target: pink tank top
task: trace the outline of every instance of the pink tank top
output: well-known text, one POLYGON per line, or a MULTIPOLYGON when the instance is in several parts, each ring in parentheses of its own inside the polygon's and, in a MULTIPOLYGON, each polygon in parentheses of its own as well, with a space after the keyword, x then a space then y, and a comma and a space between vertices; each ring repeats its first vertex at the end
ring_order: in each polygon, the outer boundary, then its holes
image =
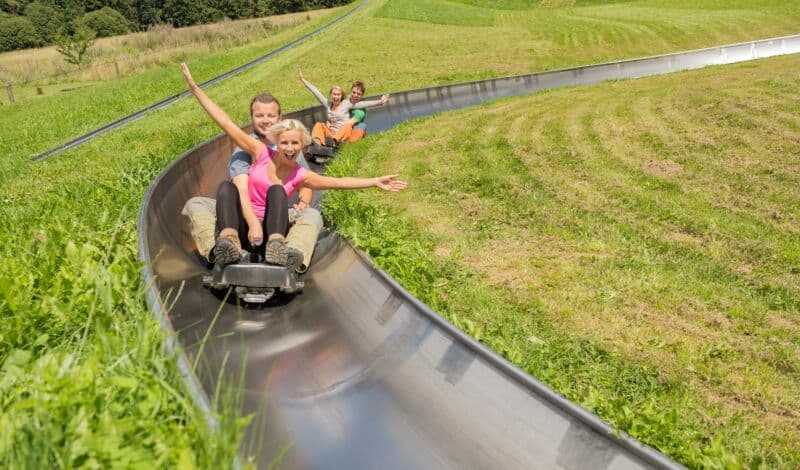
MULTIPOLYGON (((248 187, 250 200, 256 215, 259 220, 263 220, 266 211, 267 203, 267 192, 270 186, 274 183, 269 178, 267 170, 267 166, 277 152, 265 146, 265 150, 260 154, 256 162, 250 168, 248 176, 248 187)), ((298 165, 291 174, 290 174, 283 186, 288 198, 295 192, 305 179, 306 173, 306 169, 298 165)))

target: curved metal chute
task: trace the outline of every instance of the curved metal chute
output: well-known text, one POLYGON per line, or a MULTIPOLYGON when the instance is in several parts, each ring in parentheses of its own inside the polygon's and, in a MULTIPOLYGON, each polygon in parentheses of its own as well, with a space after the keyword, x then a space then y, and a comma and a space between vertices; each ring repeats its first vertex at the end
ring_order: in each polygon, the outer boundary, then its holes
POLYGON ((459 331, 421 304, 337 235, 329 235, 319 242, 303 293, 294 297, 280 297, 261 309, 244 309, 220 299, 202 286, 200 279, 205 270, 193 253, 193 243, 179 215, 185 199, 198 194, 211 194, 225 172, 226 158, 232 149, 225 138, 218 138, 200 146, 176 162, 153 189, 149 199, 160 202, 143 215, 148 232, 142 244, 150 253, 151 278, 157 287, 157 308, 163 311, 185 354, 199 365, 195 372, 207 395, 213 395, 218 380, 242 381, 244 412, 257 415, 247 438, 259 448, 263 466, 283 454, 283 464, 290 468, 435 468, 447 467, 552 468, 634 468, 669 465, 669 460, 630 439, 619 438, 599 419, 562 398, 459 331))
MULTIPOLYGON (((200 404, 205 406, 220 380, 240 380, 244 412, 256 415, 245 440, 260 453, 259 466, 266 466, 278 459, 288 468, 570 468, 575 469, 680 467, 663 455, 608 427, 597 417, 560 396, 449 324, 372 264, 368 258, 334 234, 320 240, 302 295, 276 298, 260 309, 243 308, 230 301, 224 302, 201 285, 200 277, 207 270, 197 257, 180 209, 191 196, 213 196, 226 171, 227 160, 234 146, 221 135, 183 154, 154 181, 143 203, 139 226, 140 248, 151 308, 180 346, 179 362, 200 404)), ((543 89, 661 73, 800 51, 800 36, 789 37, 615 63, 394 93, 391 105, 369 112, 371 130, 383 130, 407 119, 543 89)), ((310 125, 324 116, 318 107, 290 114, 310 125)))

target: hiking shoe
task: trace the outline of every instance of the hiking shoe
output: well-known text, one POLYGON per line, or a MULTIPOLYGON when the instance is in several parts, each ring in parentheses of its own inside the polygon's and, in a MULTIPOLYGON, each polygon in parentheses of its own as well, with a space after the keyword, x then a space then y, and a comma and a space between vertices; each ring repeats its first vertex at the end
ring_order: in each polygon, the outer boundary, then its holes
POLYGON ((298 270, 302 264, 304 259, 303 253, 297 249, 292 247, 287 247, 287 267, 294 270, 298 270))
POLYGON ((232 239, 225 237, 227 238, 219 238, 216 243, 213 249, 214 263, 224 266, 238 262, 241 255, 239 246, 232 239))
POLYGON ((283 266, 287 266, 288 256, 288 249, 285 240, 280 238, 276 238, 267 242, 265 250, 265 262, 268 264, 283 266))
POLYGON ((252 262, 257 262, 257 255, 254 251, 254 253, 250 253, 250 252, 244 249, 243 248, 240 252, 240 256, 239 261, 243 263, 252 262))

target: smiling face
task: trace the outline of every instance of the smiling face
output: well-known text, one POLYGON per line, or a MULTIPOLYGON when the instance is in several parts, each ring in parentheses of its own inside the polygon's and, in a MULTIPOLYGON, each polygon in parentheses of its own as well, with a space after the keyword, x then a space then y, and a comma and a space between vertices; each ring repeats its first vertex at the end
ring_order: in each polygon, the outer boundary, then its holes
POLYGON ((296 159, 303 149, 304 143, 302 132, 299 130, 286 130, 277 137, 278 158, 280 162, 287 163, 296 164, 296 159))
POLYGON ((264 103, 256 101, 251 105, 251 116, 254 132, 261 138, 266 138, 267 129, 273 125, 280 121, 280 108, 277 102, 264 103))
POLYGON ((359 81, 355 81, 351 86, 350 101, 354 104, 358 103, 363 96, 365 92, 365 88, 363 82, 359 81))
POLYGON ((253 122, 253 130, 260 138, 266 138, 268 129, 281 120, 281 108, 275 100, 271 103, 263 103, 256 101, 250 107, 250 118, 253 122))
POLYGON ((333 104, 337 104, 341 102, 343 98, 343 92, 342 88, 338 86, 334 86, 330 91, 333 104))
POLYGON ((351 94, 350 99, 353 104, 357 103, 361 98, 363 94, 362 90, 358 88, 354 87, 351 90, 351 94))

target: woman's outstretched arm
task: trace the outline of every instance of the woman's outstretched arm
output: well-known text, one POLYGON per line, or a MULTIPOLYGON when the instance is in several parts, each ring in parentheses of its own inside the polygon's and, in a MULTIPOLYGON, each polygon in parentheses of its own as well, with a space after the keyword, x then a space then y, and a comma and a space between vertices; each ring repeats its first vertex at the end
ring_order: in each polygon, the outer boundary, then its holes
POLYGON ((183 75, 189 89, 207 113, 240 148, 244 150, 255 160, 265 148, 264 144, 248 135, 237 125, 233 122, 227 114, 207 96, 203 90, 196 84, 192 77, 188 67, 184 62, 181 65, 183 75))
POLYGON ((304 78, 302 71, 299 71, 299 76, 300 80, 306 87, 317 99, 323 106, 328 107, 328 99, 312 84, 304 78))
POLYGON ((377 187, 386 191, 395 192, 399 192, 407 187, 407 183, 396 179, 397 175, 388 175, 372 178, 344 177, 339 178, 323 176, 311 171, 308 171, 305 178, 304 184, 313 189, 360 189, 364 188, 377 187))

